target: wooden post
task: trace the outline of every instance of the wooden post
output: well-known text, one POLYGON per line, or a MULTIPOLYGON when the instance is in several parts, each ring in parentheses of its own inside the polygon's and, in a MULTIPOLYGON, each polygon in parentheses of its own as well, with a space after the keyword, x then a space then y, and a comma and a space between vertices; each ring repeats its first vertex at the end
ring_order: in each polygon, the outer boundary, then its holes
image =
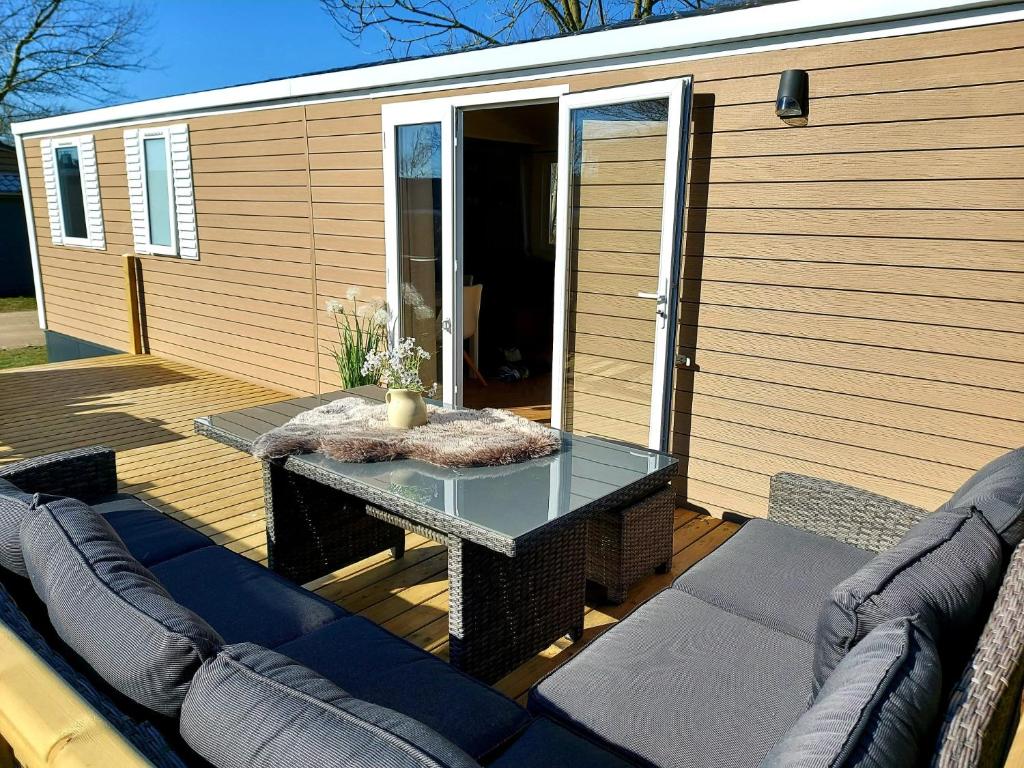
POLYGON ((0 734, 0 768, 17 768, 17 763, 13 751, 7 742, 3 738, 2 734, 0 734))
POLYGON ((126 253, 124 257, 124 265, 126 300, 128 312, 129 328, 129 348, 132 354, 143 354, 142 324, 140 314, 139 288, 138 283, 139 259, 134 254, 126 253))

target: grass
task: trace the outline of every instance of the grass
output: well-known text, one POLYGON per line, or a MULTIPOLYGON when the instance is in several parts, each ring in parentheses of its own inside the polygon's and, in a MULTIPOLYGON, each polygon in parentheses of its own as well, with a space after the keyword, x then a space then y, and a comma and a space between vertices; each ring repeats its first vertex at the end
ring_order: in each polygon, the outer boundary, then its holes
POLYGON ((4 297, 0 298, 0 313, 6 312, 25 311, 32 311, 36 310, 36 301, 34 297, 28 296, 24 297, 4 297))
POLYGON ((30 346, 28 347, 9 349, 0 349, 0 369, 16 368, 41 364, 47 362, 46 346, 30 346))

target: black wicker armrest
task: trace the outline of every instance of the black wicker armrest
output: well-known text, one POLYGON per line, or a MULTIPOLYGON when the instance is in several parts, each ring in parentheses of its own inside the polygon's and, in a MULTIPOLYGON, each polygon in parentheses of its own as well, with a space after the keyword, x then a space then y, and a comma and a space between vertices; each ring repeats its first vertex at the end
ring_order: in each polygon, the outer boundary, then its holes
POLYGON ((117 492, 117 482, 115 454, 113 450, 97 446, 70 450, 25 460, 0 467, 0 477, 5 478, 27 493, 42 493, 73 497, 88 503, 117 492))
POLYGON ((768 518, 772 520, 836 539, 860 548, 877 552, 894 546, 908 529, 929 512, 923 509, 851 486, 822 479, 789 473, 780 473, 771 477, 768 518))

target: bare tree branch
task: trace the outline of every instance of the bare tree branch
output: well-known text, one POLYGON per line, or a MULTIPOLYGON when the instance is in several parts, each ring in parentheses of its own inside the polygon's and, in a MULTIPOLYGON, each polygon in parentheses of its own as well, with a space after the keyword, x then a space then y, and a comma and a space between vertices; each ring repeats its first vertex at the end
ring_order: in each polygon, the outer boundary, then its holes
POLYGON ((490 46, 527 40, 555 33, 572 33, 606 26, 626 20, 643 20, 658 16, 711 7, 726 7, 750 0, 484 0, 480 3, 469 0, 321 0, 321 5, 334 21, 345 38, 357 44, 365 44, 368 37, 381 41, 382 52, 397 56, 490 46))
POLYGON ((11 121, 53 114, 68 100, 98 105, 122 96, 118 74, 143 69, 148 59, 140 53, 148 17, 130 0, 0 0, 0 134, 8 132, 11 121))

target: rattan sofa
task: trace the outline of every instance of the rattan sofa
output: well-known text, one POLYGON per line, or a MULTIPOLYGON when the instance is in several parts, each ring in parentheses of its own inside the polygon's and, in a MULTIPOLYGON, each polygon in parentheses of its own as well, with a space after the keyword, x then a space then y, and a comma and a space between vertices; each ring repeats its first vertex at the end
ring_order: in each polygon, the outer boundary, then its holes
MULTIPOLYGON (((288 581, 255 562, 214 544, 210 539, 131 496, 118 494, 114 452, 88 447, 0 467, 0 478, 35 496, 32 508, 56 506, 51 497, 71 497, 87 503, 111 526, 131 554, 177 601, 209 624, 228 648, 242 648, 239 657, 259 646, 298 662, 288 674, 314 680, 313 690, 346 691, 363 707, 386 708, 385 721, 399 720, 461 756, 455 764, 549 768, 627 768, 632 763, 544 718, 535 718, 515 702, 406 641, 288 581)), ((259 759, 243 760, 237 752, 259 742, 260 735, 235 728, 209 729, 211 738, 233 737, 209 748, 230 748, 223 760, 203 759, 181 735, 188 706, 181 707, 182 721, 156 712, 121 692, 65 642, 37 593, 36 583, 0 566, 0 759, 6 741, 23 764, 202 766, 279 765, 256 748, 259 759)), ((379 749, 404 739, 373 723, 374 738, 352 746, 340 745, 344 765, 393 765, 379 757, 379 749)), ((192 727, 206 718, 219 723, 227 716, 246 718, 231 694, 218 712, 191 710, 192 727)), ((339 753, 338 734, 327 733, 325 743, 302 744, 302 733, 288 746, 320 754, 339 753)), ((396 764, 437 768, 450 763, 414 755, 396 764)), ((149 649, 133 648, 127 638, 118 658, 129 660, 149 649)), ((10 553, 10 538, 0 538, 0 565, 10 553)), ((10 515, 0 487, 0 527, 10 515)), ((197 673, 185 705, 196 688, 197 673)), ((88 624, 92 616, 75 617, 88 624)))
MULTIPOLYGON (((772 477, 767 519, 750 520, 727 542, 541 682, 532 690, 528 707, 645 765, 703 768, 769 765, 818 766, 1002 766, 1019 715, 1024 657, 1024 448, 990 462, 934 513, 852 487, 789 473, 772 477), (862 706, 861 723, 842 733, 845 744, 826 756, 829 727, 837 738, 841 711, 818 712, 817 734, 809 724, 821 695, 816 692, 819 661, 828 655, 837 606, 856 605, 865 632, 888 611, 918 601, 922 610, 913 618, 927 629, 936 654, 945 648, 927 687, 934 709, 905 710, 881 725, 878 714, 887 705, 884 677, 862 706), (933 598, 932 588, 952 593, 962 616, 971 615, 953 631, 939 617, 951 609, 933 598), (878 574, 880 565, 888 567, 877 594, 860 589, 866 574, 878 574), (887 741, 893 730, 915 721, 916 734, 903 734, 902 754, 887 741), (926 538, 938 524, 957 532, 937 543, 926 538), (929 569, 937 586, 919 579, 929 569), (988 588, 978 574, 988 570, 988 588)), ((873 632, 842 650, 851 657, 873 632)))
MULTIPOLYGON (((850 752, 829 763, 776 754, 811 711, 810 646, 821 604, 834 587, 932 517, 922 510, 842 485, 790 474, 773 477, 768 520, 750 520, 735 537, 548 677, 531 692, 529 711, 426 653, 232 553, 132 497, 117 495, 114 454, 100 448, 78 450, 0 468, 0 476, 26 491, 72 496, 89 502, 116 531, 133 556, 160 578, 172 596, 207 620, 228 643, 256 642, 302 663, 307 674, 325 678, 366 702, 389 707, 466 757, 453 764, 527 768, 621 768, 643 766, 909 765, 904 752, 850 752)), ((0 569, 0 734, 26 766, 50 764, 56 754, 77 765, 101 764, 105 756, 121 765, 270 765, 303 763, 247 760, 234 753, 224 762, 203 759, 179 735, 179 721, 158 715, 120 693, 61 640, 28 580, 0 569)), ((999 766, 1020 702, 1024 629, 1024 549, 1009 544, 994 607, 978 620, 976 649, 961 675, 948 675, 946 715, 930 724, 917 761, 943 766, 999 766)), ((1024 452, 1023 448, 986 467, 942 508, 972 507, 963 518, 977 521, 983 510, 1001 506, 1000 535, 1018 543, 1024 528, 1024 452)), ((346 765, 378 766, 376 743, 358 744, 346 765)), ((857 747, 883 740, 877 718, 850 738, 857 747)), ((232 695, 221 696, 222 711, 199 713, 201 722, 218 723, 233 708, 232 695)), ((850 650, 847 659, 869 646, 886 621, 850 650)), ((244 748, 259 735, 246 732, 229 744, 244 748)), ((337 742, 337 734, 320 732, 317 737, 337 742)), ((449 765, 430 759, 411 765, 449 765)), ((841 677, 844 660, 829 679, 841 677)), ((817 699, 829 693, 827 680, 817 699)))

